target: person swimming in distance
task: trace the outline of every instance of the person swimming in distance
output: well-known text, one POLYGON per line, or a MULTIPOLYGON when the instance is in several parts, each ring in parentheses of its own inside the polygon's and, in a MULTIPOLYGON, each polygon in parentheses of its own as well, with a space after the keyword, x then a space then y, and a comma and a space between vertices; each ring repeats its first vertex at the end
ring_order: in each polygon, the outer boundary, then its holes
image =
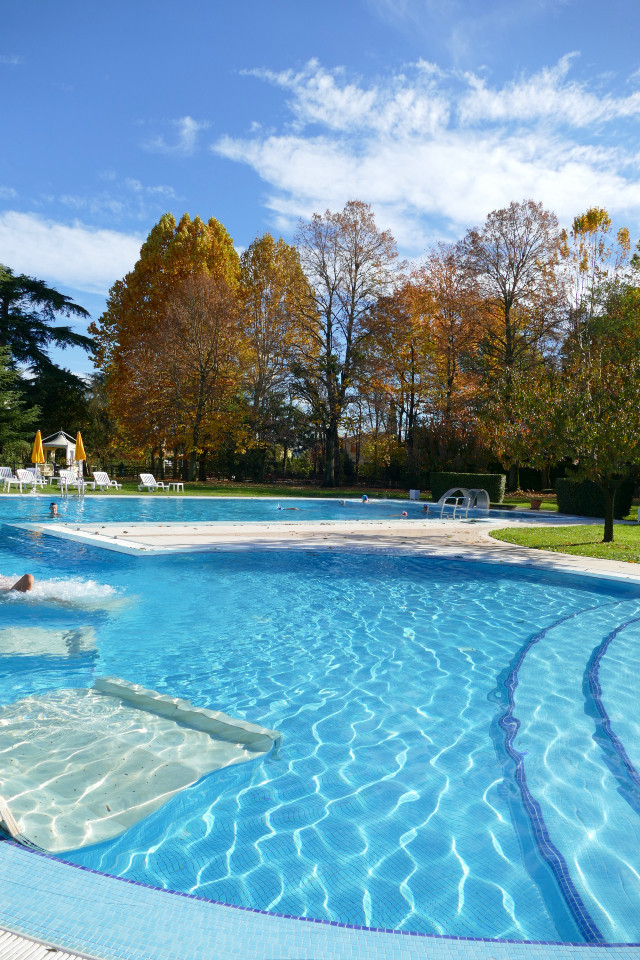
POLYGON ((429 513, 429 504, 424 504, 422 511, 424 513, 429 513))
POLYGON ((30 574, 25 574, 12 584, 11 582, 11 578, 5 577, 0 577, 0 591, 5 592, 16 591, 25 593, 31 590, 34 584, 34 577, 30 574))
POLYGON ((50 503, 49 512, 49 516, 52 518, 58 518, 58 507, 56 501, 50 503))
POLYGON ((369 500, 368 496, 365 494, 363 494, 362 497, 362 501, 363 503, 367 503, 369 500))

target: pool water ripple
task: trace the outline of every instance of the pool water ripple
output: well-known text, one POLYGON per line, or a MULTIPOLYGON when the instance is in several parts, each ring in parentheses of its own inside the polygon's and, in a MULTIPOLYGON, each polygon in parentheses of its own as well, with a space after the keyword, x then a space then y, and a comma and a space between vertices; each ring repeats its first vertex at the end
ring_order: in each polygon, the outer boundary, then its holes
MULTIPOLYGON (((20 561, 40 579, 54 579, 61 571, 114 590, 119 604, 87 608, 74 600, 64 606, 44 597, 39 605, 0 602, 0 612, 9 626, 92 629, 96 645, 73 656, 0 656, 0 698, 6 703, 37 692, 90 684, 96 675, 115 675, 281 731, 284 743, 277 754, 205 777, 110 843, 65 854, 64 858, 114 875, 241 906, 355 924, 439 934, 543 940, 576 940, 577 932, 568 912, 548 908, 554 880, 530 843, 512 776, 490 733, 506 706, 492 695, 500 677, 530 636, 589 605, 604 606, 618 595, 637 597, 637 589, 513 569, 413 558, 257 553, 138 558, 30 538, 19 540, 20 561)), ((15 563, 15 533, 0 539, 0 570, 15 563)), ((554 840, 567 856, 571 837, 562 829, 554 840)), ((630 863, 638 854, 625 850, 630 863)))

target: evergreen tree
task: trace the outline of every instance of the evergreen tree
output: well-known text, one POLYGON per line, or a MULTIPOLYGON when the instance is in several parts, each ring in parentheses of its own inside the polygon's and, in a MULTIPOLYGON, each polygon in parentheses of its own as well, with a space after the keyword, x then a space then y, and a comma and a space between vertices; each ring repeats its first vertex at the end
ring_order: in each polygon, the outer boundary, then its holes
POLYGON ((6 347, 0 347, 0 456, 4 462, 23 458, 29 452, 29 441, 39 414, 38 407, 26 408, 19 387, 19 378, 12 365, 10 354, 6 347))
POLYGON ((17 275, 9 268, 0 263, 0 345, 9 349, 14 363, 31 368, 34 373, 52 363, 46 351, 53 344, 60 347, 78 346, 86 350, 91 349, 91 339, 74 331, 69 326, 55 325, 56 315, 73 316, 85 319, 89 317, 88 311, 63 294, 48 286, 43 281, 24 275, 17 275))

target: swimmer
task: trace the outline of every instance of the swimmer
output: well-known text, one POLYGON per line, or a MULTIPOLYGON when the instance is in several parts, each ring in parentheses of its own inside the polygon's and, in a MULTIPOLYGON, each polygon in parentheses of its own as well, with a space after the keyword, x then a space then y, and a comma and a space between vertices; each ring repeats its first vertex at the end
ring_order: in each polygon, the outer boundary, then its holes
POLYGON ((422 509, 423 513, 429 513, 429 504, 425 504, 422 509))
POLYGON ((56 502, 52 502, 50 503, 49 512, 49 516, 52 518, 57 518, 58 514, 58 507, 56 502))
POLYGON ((31 590, 34 584, 34 577, 30 574, 25 574, 13 584, 10 583, 10 578, 0 577, 0 591, 6 592, 15 591, 25 593, 31 590))
POLYGON ((363 503, 367 503, 369 499, 367 495, 363 493, 362 497, 362 501, 363 503))

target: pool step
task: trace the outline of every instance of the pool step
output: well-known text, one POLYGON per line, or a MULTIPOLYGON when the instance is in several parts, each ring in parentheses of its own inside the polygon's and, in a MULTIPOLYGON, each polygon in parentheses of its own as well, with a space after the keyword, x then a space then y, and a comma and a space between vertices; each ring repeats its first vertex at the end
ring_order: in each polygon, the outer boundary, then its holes
MULTIPOLYGON (((602 605, 573 616, 547 631, 527 652, 518 670, 513 713, 521 724, 513 745, 521 755, 527 790, 539 807, 551 842, 563 859, 569 872, 568 891, 575 890, 605 941, 640 941, 640 817, 620 788, 620 778, 614 775, 606 745, 598 734, 598 719, 593 710, 588 687, 593 650, 627 622, 624 633, 640 641, 640 602, 634 600, 602 605)), ((616 692, 612 689, 604 692, 604 701, 616 692)), ((640 666, 640 653, 637 654, 636 669, 640 666)))
POLYGON ((5 798, 2 816, 6 832, 51 852, 62 852, 114 838, 164 804, 172 796, 217 769, 263 756, 280 742, 280 733, 115 678, 98 679, 93 689, 68 689, 32 696, 0 708, 0 793, 5 798))

